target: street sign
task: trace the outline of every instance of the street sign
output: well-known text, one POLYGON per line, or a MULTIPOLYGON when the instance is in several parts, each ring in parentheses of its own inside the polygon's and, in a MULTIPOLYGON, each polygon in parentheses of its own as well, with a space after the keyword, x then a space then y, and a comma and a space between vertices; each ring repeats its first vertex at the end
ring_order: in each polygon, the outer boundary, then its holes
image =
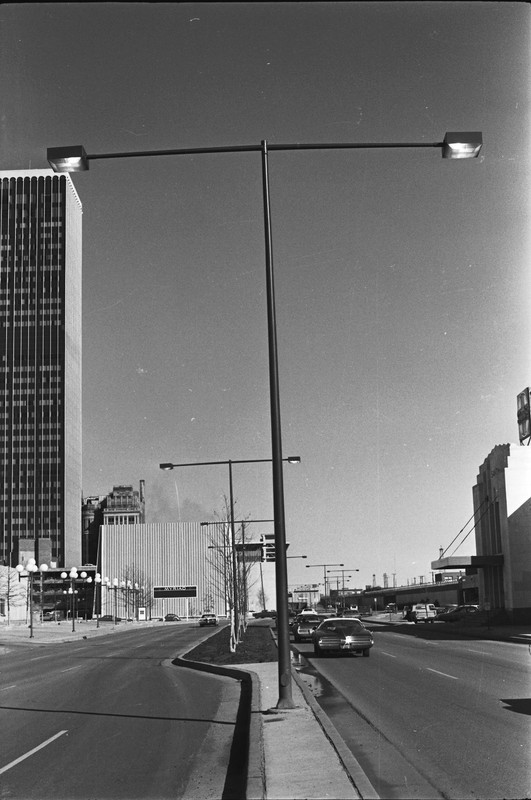
POLYGON ((238 563, 251 563, 260 562, 262 558, 262 543, 248 543, 245 543, 245 547, 240 543, 236 544, 237 557, 238 563))
POLYGON ((197 586, 153 586, 154 598, 176 598, 197 597, 197 586))

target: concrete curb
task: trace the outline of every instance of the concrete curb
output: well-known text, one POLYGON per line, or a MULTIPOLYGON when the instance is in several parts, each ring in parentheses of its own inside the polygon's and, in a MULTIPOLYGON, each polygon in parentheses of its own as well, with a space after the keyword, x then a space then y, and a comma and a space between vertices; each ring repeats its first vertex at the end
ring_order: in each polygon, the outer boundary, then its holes
MULTIPOLYGON (((292 676, 321 727, 324 733, 334 748, 343 766, 351 781, 363 800, 380 800, 380 795, 378 794, 360 765, 329 718, 319 705, 305 684, 292 666, 292 676)), ((301 659, 301 654, 295 650, 301 659)))
POLYGON ((230 761, 228 771, 228 782, 232 784, 232 776, 237 775, 242 786, 239 795, 235 786, 225 786, 222 798, 239 796, 251 800, 264 800, 266 796, 265 768, 263 734, 259 702, 259 678, 255 673, 242 667, 232 667, 194 661, 184 658, 185 653, 171 660, 174 665, 234 679, 240 682, 241 690, 230 761))

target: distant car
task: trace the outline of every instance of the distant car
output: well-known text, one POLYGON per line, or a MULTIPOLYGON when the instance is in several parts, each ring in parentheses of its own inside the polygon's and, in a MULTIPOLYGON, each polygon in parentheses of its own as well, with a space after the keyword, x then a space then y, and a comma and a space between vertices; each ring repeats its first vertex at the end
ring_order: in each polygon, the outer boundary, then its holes
POLYGON ((296 642, 307 641, 311 641, 313 632, 319 625, 321 621, 318 615, 306 614, 301 614, 296 620, 292 628, 294 640, 296 642))
POLYGON ((165 615, 164 620, 168 622, 180 621, 181 619, 180 617, 175 614, 171 613, 169 613, 165 615))
POLYGON ((374 643, 372 634, 363 624, 360 620, 340 618, 330 618, 323 621, 312 633, 315 657, 329 652, 361 654, 365 657, 369 657, 371 649, 374 643))
POLYGON ((276 611, 261 610, 263 611, 255 612, 252 616, 257 619, 264 618, 269 618, 276 619, 277 615, 276 611))
POLYGON ((470 617, 478 613, 479 609, 477 605, 461 605, 450 611, 442 613, 437 616, 438 621, 451 623, 452 622, 456 622, 470 617))
POLYGON ((200 617, 198 625, 202 627, 205 626, 216 626, 218 623, 216 615, 211 613, 205 613, 200 617))
POLYGON ((115 617, 112 615, 107 614, 100 617, 100 622, 119 622, 121 621, 119 617, 115 617))
POLYGON ((48 611, 43 613, 42 617, 43 621, 61 621, 64 617, 61 611, 48 611))
POLYGON ((437 616, 437 607, 431 603, 419 603, 412 606, 409 619, 415 623, 422 622, 428 622, 432 623, 437 616))

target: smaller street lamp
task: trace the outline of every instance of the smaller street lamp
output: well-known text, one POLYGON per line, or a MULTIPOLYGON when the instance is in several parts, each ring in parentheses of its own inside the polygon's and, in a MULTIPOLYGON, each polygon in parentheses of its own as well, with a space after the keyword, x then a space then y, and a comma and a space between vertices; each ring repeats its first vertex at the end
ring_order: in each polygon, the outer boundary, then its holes
MULTIPOLYGON (((26 565, 19 564, 15 567, 20 577, 29 577, 28 590, 30 625, 30 638, 34 638, 33 621, 33 583, 35 573, 39 571, 39 568, 34 558, 29 558, 26 565)), ((41 578, 41 607, 42 605, 42 575, 48 568, 48 564, 41 564, 40 568, 41 578)), ((42 620, 42 611, 41 613, 41 622, 42 620)))
POLYGON ((95 602, 94 604, 96 612, 96 627, 99 628, 101 604, 101 587, 102 579, 100 573, 96 572, 94 580, 95 584, 95 602))

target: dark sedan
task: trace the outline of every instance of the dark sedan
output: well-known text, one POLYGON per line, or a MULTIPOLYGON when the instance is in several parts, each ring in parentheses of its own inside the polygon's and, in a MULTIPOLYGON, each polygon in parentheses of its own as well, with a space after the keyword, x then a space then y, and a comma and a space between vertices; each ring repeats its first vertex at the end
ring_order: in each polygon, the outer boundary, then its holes
POLYGON ((361 654, 365 657, 369 657, 370 649, 374 644, 371 632, 359 620, 342 618, 331 618, 325 620, 313 631, 312 638, 314 645, 314 653, 317 657, 328 652, 361 654))
POLYGON ((321 621, 318 615, 303 614, 297 618, 292 628, 294 640, 296 642, 306 641, 311 641, 313 632, 319 625, 320 621, 321 621))
POLYGON ((473 617, 473 615, 477 614, 479 610, 478 605, 461 605, 454 609, 437 615, 436 620, 438 621, 451 623, 452 622, 456 622, 473 617))

